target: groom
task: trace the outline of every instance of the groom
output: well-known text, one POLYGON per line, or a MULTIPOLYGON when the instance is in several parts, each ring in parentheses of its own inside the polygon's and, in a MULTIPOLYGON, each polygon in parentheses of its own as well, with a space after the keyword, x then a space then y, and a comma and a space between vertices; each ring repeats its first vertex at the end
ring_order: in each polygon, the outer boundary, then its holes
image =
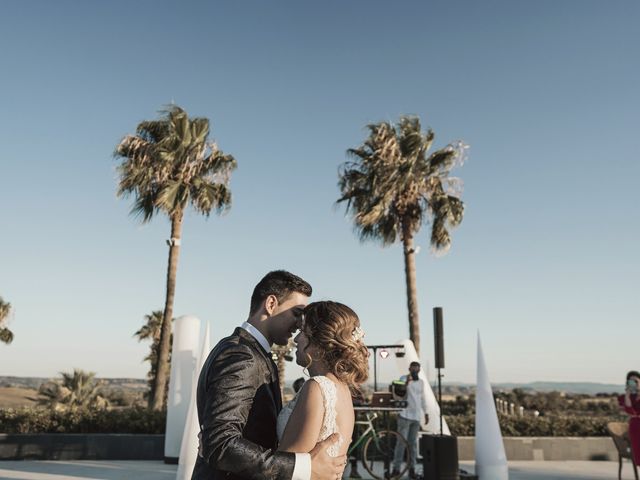
POLYGON ((283 270, 269 272, 256 286, 252 294, 249 318, 228 337, 221 340, 209 355, 200 373, 196 398, 201 435, 202 454, 197 459, 191 480, 251 479, 256 480, 330 480, 340 479, 346 457, 331 458, 325 450, 338 439, 335 435, 320 443, 309 453, 277 452, 276 419, 282 407, 277 368, 271 358, 271 344, 286 345, 290 337, 299 327, 303 310, 312 292, 311 286, 301 278, 283 270))

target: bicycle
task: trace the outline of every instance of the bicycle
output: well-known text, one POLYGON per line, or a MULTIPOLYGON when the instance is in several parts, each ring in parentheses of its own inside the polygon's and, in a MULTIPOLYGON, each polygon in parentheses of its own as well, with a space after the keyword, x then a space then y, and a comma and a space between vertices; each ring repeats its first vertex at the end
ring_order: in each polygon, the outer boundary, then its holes
POLYGON ((378 416, 376 412, 372 414, 366 413, 367 420, 356 421, 355 424, 368 426, 363 433, 354 441, 348 450, 347 457, 351 456, 352 452, 363 443, 361 462, 365 469, 374 479, 381 480, 393 480, 401 478, 408 468, 409 462, 409 447, 405 438, 397 432, 389 430, 376 431, 372 421, 378 416), (403 466, 394 476, 392 473, 392 465, 394 456, 395 446, 399 442, 405 445, 404 451, 403 466))

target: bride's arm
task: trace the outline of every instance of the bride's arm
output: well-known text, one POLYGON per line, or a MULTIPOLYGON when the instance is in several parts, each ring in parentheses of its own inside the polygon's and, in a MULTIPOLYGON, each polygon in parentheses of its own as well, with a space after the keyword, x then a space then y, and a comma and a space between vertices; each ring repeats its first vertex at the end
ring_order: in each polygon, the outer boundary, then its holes
POLYGON ((278 448, 281 451, 303 453, 309 452, 315 447, 318 442, 324 415, 324 408, 322 394, 320 387, 316 381, 307 381, 300 392, 298 400, 286 426, 278 448))

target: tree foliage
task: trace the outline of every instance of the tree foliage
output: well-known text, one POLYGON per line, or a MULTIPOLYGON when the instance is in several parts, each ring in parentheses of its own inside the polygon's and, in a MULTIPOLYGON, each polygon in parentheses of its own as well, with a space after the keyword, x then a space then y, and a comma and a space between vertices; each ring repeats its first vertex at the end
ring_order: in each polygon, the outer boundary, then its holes
MULTIPOLYGON (((147 340, 151 340, 149 353, 143 360, 150 362, 150 369, 147 374, 149 389, 147 399, 150 401, 153 396, 153 391, 156 380, 158 358, 158 354, 160 346, 160 341, 161 327, 163 319, 163 314, 162 310, 154 310, 151 314, 145 315, 145 323, 134 335, 140 341, 147 340)), ((165 392, 165 403, 168 393, 168 388, 169 382, 167 381, 165 392)), ((171 351, 168 358, 169 366, 171 365, 171 351)), ((173 335, 171 335, 170 342, 172 344, 173 335)))
POLYGON ((9 302, 5 302, 1 296, 0 299, 0 342, 7 344, 13 343, 14 336, 13 332, 5 325, 7 321, 11 312, 11 305, 9 302))
POLYGON ((82 408, 106 408, 109 402, 103 397, 99 391, 101 383, 95 380, 95 372, 86 372, 80 369, 74 369, 73 373, 69 373, 61 372, 62 379, 58 381, 48 382, 42 384, 39 390, 39 395, 38 404, 45 405, 53 409, 61 409, 59 410, 82 408))

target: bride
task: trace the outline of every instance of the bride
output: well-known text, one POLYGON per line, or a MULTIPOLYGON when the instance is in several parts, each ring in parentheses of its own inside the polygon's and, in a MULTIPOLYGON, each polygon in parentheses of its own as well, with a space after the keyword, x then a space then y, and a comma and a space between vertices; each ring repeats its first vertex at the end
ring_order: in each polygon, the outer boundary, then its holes
POLYGON ((339 440, 328 448, 327 453, 334 457, 346 454, 354 427, 354 413, 351 394, 359 392, 359 386, 368 379, 368 350, 363 342, 364 335, 357 315, 352 309, 340 303, 329 301, 312 302, 304 309, 300 331, 294 340, 297 346, 296 362, 307 370, 310 376, 296 397, 282 409, 277 420, 277 429, 280 451, 295 452, 309 452, 315 445, 336 433, 339 440))

